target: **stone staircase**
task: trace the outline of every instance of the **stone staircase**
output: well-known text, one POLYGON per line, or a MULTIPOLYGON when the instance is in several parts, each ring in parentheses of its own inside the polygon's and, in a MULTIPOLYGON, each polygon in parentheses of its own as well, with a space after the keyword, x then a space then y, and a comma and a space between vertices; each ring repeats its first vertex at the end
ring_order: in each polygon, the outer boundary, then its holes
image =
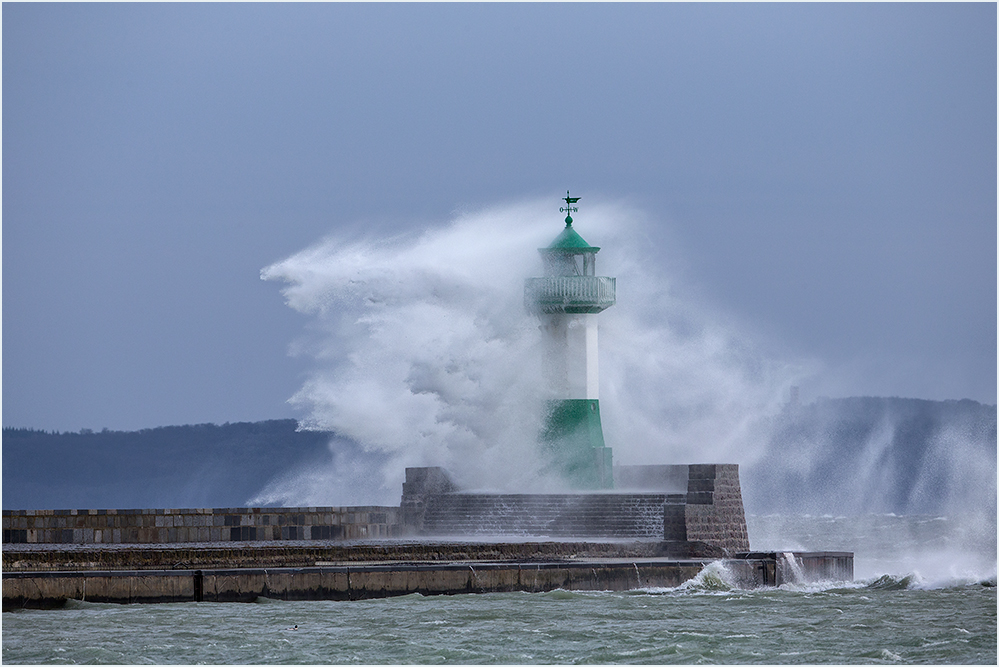
POLYGON ((421 534, 443 536, 514 536, 519 537, 664 539, 664 506, 667 494, 647 493, 534 494, 485 494, 452 492, 427 496, 421 534))

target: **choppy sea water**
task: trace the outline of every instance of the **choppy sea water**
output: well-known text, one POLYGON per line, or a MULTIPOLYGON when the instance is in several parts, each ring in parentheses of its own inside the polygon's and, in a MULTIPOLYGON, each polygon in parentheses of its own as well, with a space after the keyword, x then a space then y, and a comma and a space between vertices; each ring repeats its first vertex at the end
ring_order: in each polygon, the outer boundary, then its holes
POLYGON ((778 531, 815 530, 860 534, 856 581, 793 585, 745 591, 732 587, 722 564, 712 564, 694 580, 676 588, 649 588, 623 592, 496 593, 433 597, 411 596, 351 602, 287 602, 261 599, 252 604, 188 603, 153 605, 113 605, 73 602, 61 609, 7 612, 2 615, 2 659, 6 664, 73 663, 108 664, 332 664, 626 663, 665 664, 710 663, 743 664, 997 664, 995 541, 981 545, 977 536, 941 517, 886 517, 876 518, 752 518, 750 530, 764 546, 778 531))

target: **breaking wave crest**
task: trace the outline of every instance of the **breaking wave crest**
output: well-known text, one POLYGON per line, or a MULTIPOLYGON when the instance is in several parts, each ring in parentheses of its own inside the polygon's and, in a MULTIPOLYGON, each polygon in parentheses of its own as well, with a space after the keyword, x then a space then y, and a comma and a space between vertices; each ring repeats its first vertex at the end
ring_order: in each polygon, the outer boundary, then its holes
POLYGON ((735 580, 731 572, 722 561, 716 561, 709 564, 694 577, 679 586, 677 590, 704 592, 720 592, 729 591, 737 588, 735 580))

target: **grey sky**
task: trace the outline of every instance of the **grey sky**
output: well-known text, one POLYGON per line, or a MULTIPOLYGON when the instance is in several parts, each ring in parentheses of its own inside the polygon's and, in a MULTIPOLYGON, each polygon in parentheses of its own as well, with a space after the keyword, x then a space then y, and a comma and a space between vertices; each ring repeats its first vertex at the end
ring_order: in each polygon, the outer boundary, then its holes
POLYGON ((306 321, 283 304, 278 285, 259 280, 259 270, 337 230, 373 228, 387 233, 445 223, 454 213, 527 198, 552 197, 554 236, 560 195, 568 188, 588 201, 624 201, 645 210, 661 230, 662 262, 674 263, 696 298, 760 331, 790 354, 820 358, 824 370, 804 394, 996 399, 996 4, 677 5, 669 4, 361 4, 4 4, 3 10, 3 425, 51 429, 122 428, 297 416, 285 402, 300 386, 307 361, 286 354, 306 321))

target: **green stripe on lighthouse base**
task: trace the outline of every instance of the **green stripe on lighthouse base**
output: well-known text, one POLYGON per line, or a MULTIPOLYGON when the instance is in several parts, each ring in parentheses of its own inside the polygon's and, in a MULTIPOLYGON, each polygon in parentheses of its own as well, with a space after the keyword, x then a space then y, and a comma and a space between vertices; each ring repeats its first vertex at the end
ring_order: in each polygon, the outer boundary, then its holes
POLYGON ((547 469, 563 478, 572 488, 582 490, 608 489, 613 488, 612 459, 612 449, 605 446, 600 419, 599 401, 595 399, 566 399, 549 402, 547 419, 540 438, 543 449, 549 461, 547 469))

